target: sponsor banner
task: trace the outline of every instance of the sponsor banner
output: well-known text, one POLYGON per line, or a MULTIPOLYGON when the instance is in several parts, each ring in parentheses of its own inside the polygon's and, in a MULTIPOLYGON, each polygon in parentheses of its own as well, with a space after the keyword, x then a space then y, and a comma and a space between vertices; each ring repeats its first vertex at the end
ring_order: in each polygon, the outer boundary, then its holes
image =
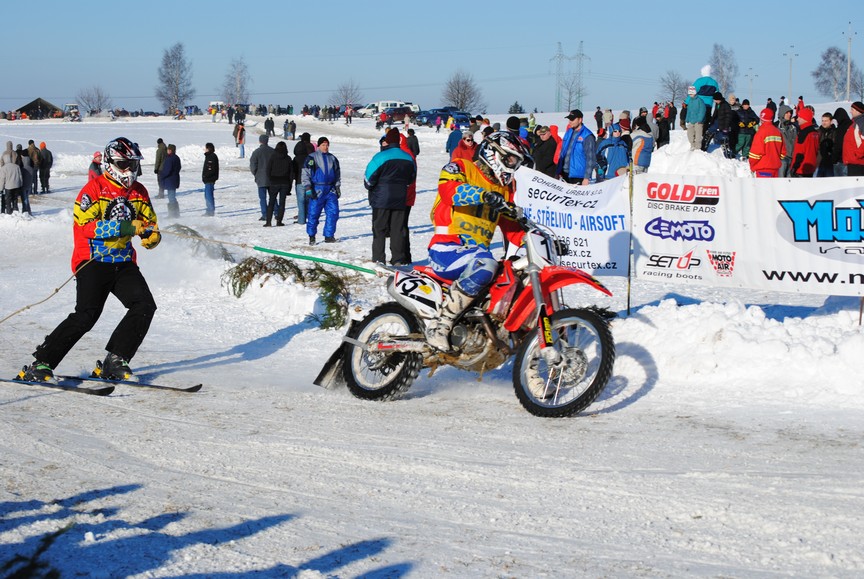
POLYGON ((517 170, 515 203, 523 209, 527 217, 549 228, 567 246, 567 255, 560 256, 562 265, 579 269, 603 276, 627 276, 630 239, 630 211, 627 190, 627 177, 620 177, 589 186, 575 186, 549 177, 535 170, 523 167, 517 170))
POLYGON ((634 176, 633 217, 634 274, 637 278, 718 287, 737 287, 760 290, 855 296, 864 294, 864 184, 853 177, 813 179, 745 179, 733 177, 662 175, 648 173, 634 176))

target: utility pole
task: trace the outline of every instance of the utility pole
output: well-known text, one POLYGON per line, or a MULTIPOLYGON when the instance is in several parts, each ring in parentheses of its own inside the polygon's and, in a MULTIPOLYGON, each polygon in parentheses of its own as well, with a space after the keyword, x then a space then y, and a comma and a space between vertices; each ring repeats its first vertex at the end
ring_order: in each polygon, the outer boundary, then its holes
POLYGON ((581 101, 584 94, 583 79, 583 62, 591 59, 583 52, 583 41, 580 41, 579 46, 579 51, 574 59, 577 61, 576 82, 577 91, 576 98, 576 108, 582 109, 583 102, 581 101))
POLYGON ((852 36, 858 33, 852 31, 851 21, 849 21, 849 31, 850 32, 846 33, 847 37, 847 72, 846 95, 846 101, 850 100, 851 72, 851 50, 852 36))
MULTIPOLYGON (((580 40, 579 53, 574 56, 566 56, 563 52, 562 47, 560 42, 557 43, 557 52, 550 60, 550 62, 555 62, 556 70, 556 110, 564 110, 562 94, 562 90, 565 80, 565 61, 577 60, 577 69, 575 75, 576 99, 575 106, 581 109, 584 91, 582 83, 583 75, 583 62, 590 59, 583 51, 583 42, 580 40)), ((569 100, 567 108, 575 103, 569 100)))
POLYGON ((794 97, 792 95, 792 68, 793 58, 798 56, 798 54, 794 52, 794 45, 790 45, 790 51, 787 53, 783 53, 783 56, 789 56, 789 75, 788 98, 792 101, 794 97))
POLYGON ((752 84, 754 78, 758 78, 758 75, 752 73, 752 68, 748 68, 748 73, 744 75, 748 80, 748 100, 752 100, 752 84))

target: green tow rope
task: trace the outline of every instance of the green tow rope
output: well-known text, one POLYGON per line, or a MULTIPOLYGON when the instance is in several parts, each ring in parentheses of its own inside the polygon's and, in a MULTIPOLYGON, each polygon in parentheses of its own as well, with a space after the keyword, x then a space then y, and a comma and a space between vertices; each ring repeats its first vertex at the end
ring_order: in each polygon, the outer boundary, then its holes
POLYGON ((375 275, 379 273, 374 270, 346 263, 328 259, 291 253, 258 246, 252 246, 252 249, 258 251, 295 259, 323 263, 354 270, 364 273, 375 275))

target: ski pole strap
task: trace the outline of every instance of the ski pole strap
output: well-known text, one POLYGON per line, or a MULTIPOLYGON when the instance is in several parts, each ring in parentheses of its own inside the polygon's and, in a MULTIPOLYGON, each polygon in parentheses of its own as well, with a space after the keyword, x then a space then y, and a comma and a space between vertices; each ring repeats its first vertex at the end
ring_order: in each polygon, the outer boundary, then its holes
POLYGON ((377 271, 347 263, 311 256, 290 253, 258 246, 253 246, 252 249, 258 251, 295 259, 328 264, 353 270, 368 274, 377 275, 377 271))

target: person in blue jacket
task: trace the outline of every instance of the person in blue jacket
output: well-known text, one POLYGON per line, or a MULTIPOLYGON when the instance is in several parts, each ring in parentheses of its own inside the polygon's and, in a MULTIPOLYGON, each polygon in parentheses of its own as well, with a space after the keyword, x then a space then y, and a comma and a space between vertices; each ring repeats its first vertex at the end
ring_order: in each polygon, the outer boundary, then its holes
POLYGON ((607 180, 625 174, 630 162, 630 151, 626 142, 621 139, 621 128, 619 123, 615 123, 610 127, 611 135, 599 143, 597 147, 597 160, 598 166, 607 180))
POLYGON ((461 130, 459 130, 458 126, 454 123, 451 127, 451 132, 448 138, 445 146, 445 150, 450 156, 452 161, 452 156, 457 147, 461 141, 463 134, 461 130))
POLYGON ((634 174, 646 173, 650 165, 652 155, 655 143, 650 127, 645 117, 637 117, 634 121, 634 129, 631 134, 632 140, 632 155, 634 166, 634 174))
POLYGON ((410 254, 408 222, 409 208, 407 204, 409 188, 416 181, 416 164, 412 155, 400 148, 400 134, 397 128, 391 128, 385 135, 382 150, 373 157, 367 166, 364 177, 364 185, 368 192, 369 203, 372 208, 372 260, 382 264, 386 263, 385 240, 390 237, 391 264, 396 265, 408 265, 410 261, 410 254))
POLYGON ((308 198, 308 207, 306 219, 306 227, 310 245, 315 245, 318 226, 322 211, 325 215, 324 236, 327 243, 336 242, 335 233, 339 215, 339 204, 338 200, 341 195, 341 173, 338 159, 329 152, 329 139, 323 136, 318 139, 318 149, 308 155, 304 162, 302 170, 302 189, 308 198))
POLYGON ((583 124, 583 113, 578 109, 573 109, 566 117, 569 122, 562 143, 556 174, 566 182, 573 184, 589 185, 591 176, 596 164, 596 142, 594 134, 583 124))
POLYGON ((166 152, 158 177, 159 182, 165 189, 168 199, 168 217, 179 217, 179 204, 176 199, 176 192, 179 188, 180 180, 181 162, 179 158, 176 154, 176 146, 170 143, 167 147, 166 152))
POLYGON ((700 71, 701 76, 694 81, 693 85, 696 89, 696 93, 695 97, 689 95, 685 101, 688 106, 693 98, 699 98, 705 104, 706 110, 706 117, 702 125, 707 128, 710 124, 710 116, 714 103, 714 94, 719 91, 719 84, 711 75, 712 69, 710 65, 704 65, 700 71))

